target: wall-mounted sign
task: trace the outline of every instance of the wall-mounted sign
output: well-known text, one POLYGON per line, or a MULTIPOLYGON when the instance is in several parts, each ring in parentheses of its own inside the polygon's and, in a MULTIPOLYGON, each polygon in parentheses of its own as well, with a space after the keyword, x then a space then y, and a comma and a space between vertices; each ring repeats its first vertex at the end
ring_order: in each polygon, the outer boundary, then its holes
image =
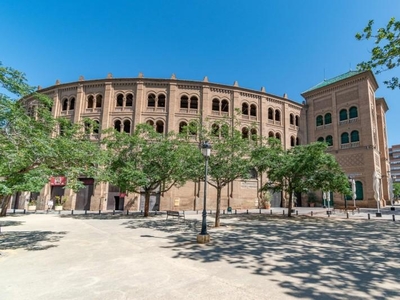
POLYGON ((50 180, 50 185, 53 186, 65 186, 67 182, 67 178, 63 176, 57 176, 55 177, 51 177, 50 180))

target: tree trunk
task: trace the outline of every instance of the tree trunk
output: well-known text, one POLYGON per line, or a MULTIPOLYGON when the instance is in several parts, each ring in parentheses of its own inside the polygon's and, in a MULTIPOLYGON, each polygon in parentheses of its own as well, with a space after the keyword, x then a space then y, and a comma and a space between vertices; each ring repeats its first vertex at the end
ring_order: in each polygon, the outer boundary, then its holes
POLYGON ((294 191, 290 191, 289 195, 288 208, 288 217, 291 217, 292 215, 293 199, 292 200, 293 192, 294 191))
POLYGON ((0 217, 5 217, 6 215, 7 209, 11 199, 11 195, 5 195, 0 198, 2 200, 1 203, 1 208, 0 217))
POLYGON ((219 227, 220 225, 220 214, 221 198, 221 188, 217 188, 217 203, 216 212, 215 223, 215 227, 219 227))
POLYGON ((148 217, 149 216, 149 212, 150 196, 150 190, 145 190, 145 198, 144 213, 144 217, 148 217))

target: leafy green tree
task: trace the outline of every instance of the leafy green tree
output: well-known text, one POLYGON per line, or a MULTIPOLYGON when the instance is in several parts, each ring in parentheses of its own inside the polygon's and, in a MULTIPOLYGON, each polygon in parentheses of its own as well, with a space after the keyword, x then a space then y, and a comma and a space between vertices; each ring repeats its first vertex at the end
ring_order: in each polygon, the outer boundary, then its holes
POLYGON ((396 200, 397 201, 400 194, 400 183, 393 183, 393 194, 396 200))
POLYGON ((240 178, 245 179, 250 177, 250 172, 252 168, 251 152, 256 142, 242 138, 242 133, 236 129, 237 125, 231 125, 233 120, 224 120, 221 122, 214 122, 209 132, 204 133, 203 139, 208 140, 212 146, 211 155, 209 159, 209 169, 208 184, 217 190, 215 225, 215 227, 220 227, 221 194, 222 189, 235 180, 240 178))
POLYGON ((9 92, 5 94, 0 94, 0 192, 1 216, 5 216, 11 198, 14 193, 24 191, 39 192, 48 181, 51 175, 68 176, 68 187, 76 191, 83 185, 77 180, 80 175, 95 176, 97 166, 100 162, 100 157, 99 145, 91 142, 86 138, 80 124, 73 124, 65 119, 54 119, 51 114, 52 100, 45 96, 34 92, 33 88, 28 85, 24 74, 10 67, 4 67, 0 62, 0 86, 9 92), (62 128, 62 134, 59 134, 58 128, 62 128), (16 97, 18 101, 8 95, 16 97))
POLYGON ((132 135, 115 131, 109 132, 107 137, 103 141, 106 147, 109 158, 105 166, 105 171, 103 179, 118 187, 123 191, 139 193, 143 192, 145 196, 144 216, 147 217, 149 213, 150 195, 155 192, 163 193, 169 190, 173 186, 181 186, 188 180, 193 177, 193 173, 197 172, 198 165, 202 158, 197 144, 194 144, 183 138, 172 133, 164 135, 158 133, 150 126, 146 124, 139 124, 132 135))
POLYGON ((254 161, 258 169, 266 173, 269 181, 261 188, 264 190, 271 190, 275 192, 282 192, 288 196, 288 215, 290 218, 293 205, 293 193, 303 193, 309 190, 320 190, 338 192, 346 194, 349 192, 347 177, 343 172, 333 156, 324 152, 327 146, 323 143, 314 143, 306 145, 300 145, 286 150, 282 148, 280 141, 274 139, 270 139, 268 145, 262 145, 253 152, 254 161))
MULTIPOLYGON (((377 75, 383 72, 400 66, 400 21, 397 21, 393 16, 385 27, 380 28, 373 32, 373 27, 374 21, 370 20, 362 33, 357 33, 355 37, 358 40, 365 40, 374 39, 375 46, 371 52, 371 59, 356 65, 361 70, 366 70, 373 69, 377 75)), ((394 77, 390 80, 384 81, 388 88, 395 89, 400 87, 400 83, 398 77, 394 77)))

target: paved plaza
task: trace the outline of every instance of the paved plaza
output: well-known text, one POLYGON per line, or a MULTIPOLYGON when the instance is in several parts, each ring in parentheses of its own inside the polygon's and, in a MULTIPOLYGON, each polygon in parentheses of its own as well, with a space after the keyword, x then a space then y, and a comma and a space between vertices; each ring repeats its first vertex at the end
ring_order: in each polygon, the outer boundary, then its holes
POLYGON ((400 299, 400 209, 395 211, 399 220, 393 221, 393 213, 386 209, 382 218, 375 218, 374 210, 348 215, 338 212, 328 218, 324 209, 315 207, 311 218, 311 208, 298 208, 299 214, 290 219, 284 217, 282 209, 274 209, 273 214, 256 212, 222 215, 221 228, 213 228, 213 218, 209 215, 208 220, 211 242, 206 245, 196 244, 196 237, 201 228, 201 213, 186 213, 186 220, 173 218, 166 220, 165 215, 153 215, 146 219, 139 215, 83 214, 56 213, 12 214, 0 220, 0 300, 61 299, 248 299, 400 299))

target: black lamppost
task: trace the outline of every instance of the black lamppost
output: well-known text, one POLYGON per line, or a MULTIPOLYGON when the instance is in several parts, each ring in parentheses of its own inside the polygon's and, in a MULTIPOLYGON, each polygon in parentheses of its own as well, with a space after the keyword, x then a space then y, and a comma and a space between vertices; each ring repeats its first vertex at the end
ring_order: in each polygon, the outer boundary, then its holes
POLYGON ((396 180, 396 175, 392 175, 390 179, 390 192, 389 192, 391 203, 391 210, 395 211, 394 202, 394 193, 393 189, 394 185, 393 185, 396 180))
POLYGON ((207 142, 209 141, 205 141, 202 145, 201 147, 201 151, 205 159, 205 169, 204 190, 204 199, 202 217, 202 227, 201 232, 197 237, 197 242, 200 243, 205 243, 209 242, 210 238, 209 234, 207 232, 207 227, 206 218, 207 214, 206 209, 207 187, 208 173, 208 160, 210 156, 211 152, 211 145, 207 142))

